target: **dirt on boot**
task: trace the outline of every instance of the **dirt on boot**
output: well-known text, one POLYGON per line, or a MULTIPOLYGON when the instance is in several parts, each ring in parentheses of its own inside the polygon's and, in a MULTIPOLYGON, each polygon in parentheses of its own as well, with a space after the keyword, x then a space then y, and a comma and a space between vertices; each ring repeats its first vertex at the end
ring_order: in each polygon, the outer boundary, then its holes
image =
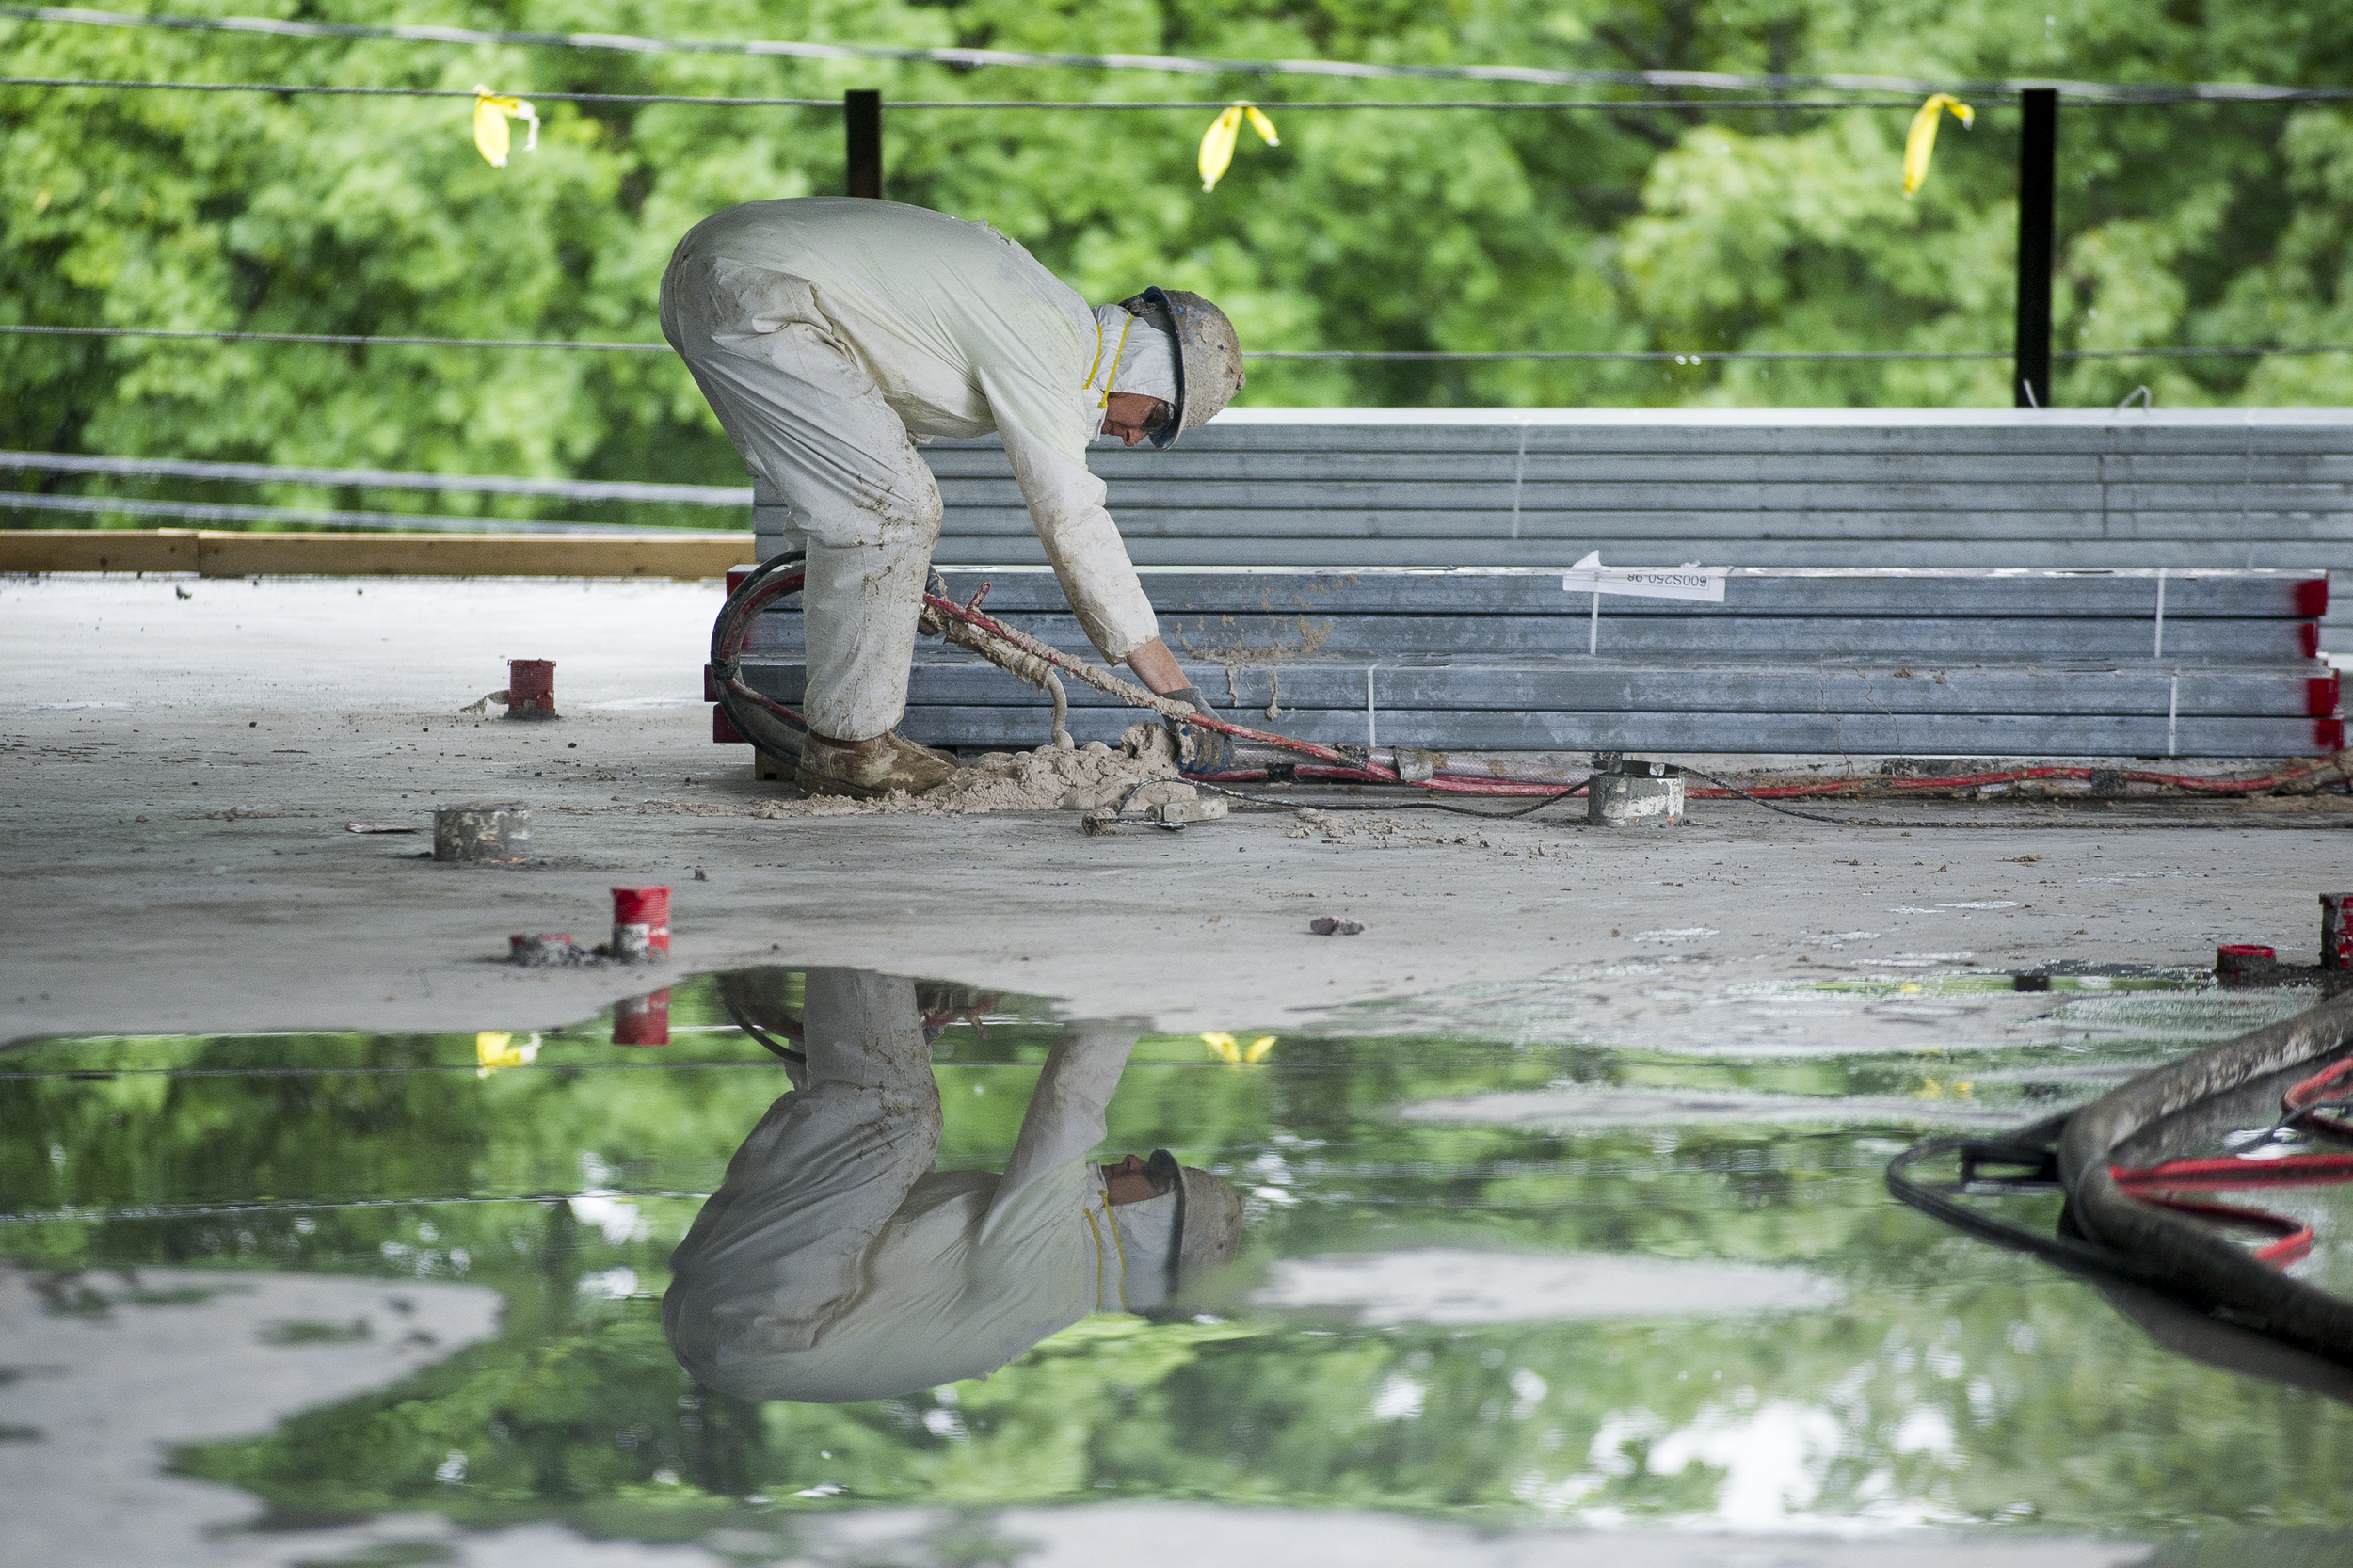
POLYGON ((945 784, 960 772, 945 755, 891 734, 884 737, 885 744, 876 747, 838 744, 812 732, 806 736, 797 772, 799 785, 811 795, 837 795, 873 800, 899 792, 920 796, 945 784))

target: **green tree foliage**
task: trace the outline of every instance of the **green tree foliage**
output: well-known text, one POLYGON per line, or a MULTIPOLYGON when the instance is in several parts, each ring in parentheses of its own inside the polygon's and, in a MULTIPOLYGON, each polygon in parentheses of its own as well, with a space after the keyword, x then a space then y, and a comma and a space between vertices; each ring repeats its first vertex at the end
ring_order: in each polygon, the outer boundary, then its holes
MULTIPOLYGON (((1907 201, 1897 177, 1906 110, 1288 113, 1280 149, 1246 142, 1218 190, 1203 194, 1192 167, 1205 111, 892 110, 886 137, 892 196, 995 223, 1097 300, 1157 280, 1220 298, 1254 347, 1505 350, 2007 347, 2010 312, 2016 108, 1990 102, 1973 132, 1948 123, 1929 186, 1907 201)), ((656 340, 655 285, 677 236, 725 204, 840 189, 842 139, 835 110, 543 103, 540 149, 495 170, 472 149, 466 100, 346 99, 0 88, 0 314, 13 321, 347 333, 656 340)), ((1918 0, 488 0, 409 8, 400 20, 505 28, 1464 63, 2342 85, 2353 9, 2304 0, 2231 7, 2205 0, 2051 0, 2038 7, 1918 0)), ((0 341, 0 440, 17 447, 501 472, 733 482, 741 472, 682 369, 667 357, 157 342, 0 341)), ((2061 347, 2352 342, 2353 111, 2314 105, 2067 108, 2062 117, 2058 319, 2061 347)), ((1530 89, 1413 82, 1350 84, 292 40, 0 23, 13 74, 833 98, 852 85, 911 99, 1545 96, 1530 89)), ((1259 404, 2007 404, 2005 363, 1702 363, 1260 364, 1245 397, 1259 404)), ((2353 400, 2353 355, 2084 362, 2062 370, 2062 401, 2107 402, 2146 382, 2162 404, 2353 400)), ((378 22, 381 8, 341 0, 174 0, 177 8, 378 22)), ((531 512, 530 503, 436 498, 398 504, 531 512)), ((319 504, 337 497, 282 487, 270 500, 319 504)))

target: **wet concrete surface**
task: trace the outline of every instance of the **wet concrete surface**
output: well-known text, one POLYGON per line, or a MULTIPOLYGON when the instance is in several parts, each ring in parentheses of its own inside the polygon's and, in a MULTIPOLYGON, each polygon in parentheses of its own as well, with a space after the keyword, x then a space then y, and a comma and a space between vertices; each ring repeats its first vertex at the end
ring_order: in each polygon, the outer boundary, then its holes
MULTIPOLYGON (((1847 828, 1706 802, 1682 829, 1606 834, 1545 816, 1509 824, 1415 814, 1402 836, 1295 837, 1292 818, 1248 813, 1183 834, 1082 838, 1073 814, 760 820, 744 748, 712 745, 697 677, 719 592, 713 584, 43 579, 0 583, 0 743, 9 786, 0 804, 0 869, 11 886, 0 1040, 86 1031, 552 1027, 645 985, 625 970, 517 971, 495 963, 513 931, 602 936, 615 883, 670 883, 679 965, 711 968, 776 955, 928 972, 1064 998, 1081 1013, 1140 1015, 1170 1029, 1316 1016, 1337 1005, 1545 982, 1552 1025, 1750 1038, 1763 1022, 1726 1015, 1721 999, 1802 978, 2000 970, 2054 961, 2205 965, 2217 941, 2266 941, 2297 957, 2316 945, 2316 895, 2353 876, 2344 815, 2326 808, 2204 814, 2204 826, 2119 829, 2115 812, 2050 826, 2036 809, 1986 808, 1984 828, 1847 828), (532 808, 536 864, 520 868, 440 866, 424 859, 435 804, 516 798, 532 808), (504 684, 506 657, 552 657, 563 723, 529 725, 460 716, 457 708, 504 684), (356 837, 347 821, 414 824, 418 837, 356 837), (1319 914, 1362 920, 1360 936, 1310 936, 1319 914)), ((1904 1025, 1924 1042, 1946 1028, 1930 1010, 1904 1025)), ((1969 813, 1926 803, 1903 808, 1925 820, 1969 813)))
POLYGON ((262 1437, 286 1415, 396 1384, 491 1336, 501 1303, 493 1289, 444 1281, 397 1281, 169 1268, 60 1274, 0 1263, 0 1359, 9 1374, 0 1393, 9 1441, 0 1441, 0 1494, 8 1497, 8 1556, 21 1562, 179 1564, 291 1563, 317 1556, 323 1543, 348 1549, 384 1532, 362 1529, 351 1540, 283 1542, 219 1538, 256 1516, 253 1498, 235 1488, 168 1472, 171 1449, 184 1443, 262 1437))
MULTIPOLYGON (((11 1141, 0 1245, 0 1491, 44 1498, 47 1560, 506 1565, 1162 1561, 1173 1538, 1227 1562, 1947 1565, 2332 1562, 2345 1539, 2328 1468, 2345 1442, 2338 1405, 2169 1355, 2085 1288, 1887 1206, 1878 1167, 1917 1132, 2019 1119, 2296 1007, 2297 994, 2185 992, 2220 940, 2315 948, 2318 893, 2348 886, 2346 815, 2296 807, 2153 827, 1985 807, 1986 827, 1848 828, 1711 803, 1667 833, 1404 815, 1402 831, 1330 837, 1272 813, 1185 832, 1083 838, 1074 815, 763 819, 743 748, 712 746, 698 680, 717 584, 137 581, 0 582, 0 871, 9 882, 0 1001, 11 1141), (658 1339, 667 1256, 776 1085, 772 1062, 696 1002, 695 970, 787 961, 925 973, 1161 1032, 1129 1088, 1167 1082, 1112 1134, 1181 1148, 1249 1183, 1258 1246, 1247 1283, 1213 1313, 1255 1337, 1221 1352, 1223 1328, 1080 1336, 976 1387, 850 1420, 731 1412, 766 1471, 730 1475, 658 1339), (671 967, 521 971, 497 962, 512 931, 603 936, 612 885, 659 882, 675 888, 671 967), (434 805, 519 798, 534 811, 535 864, 506 869, 426 861, 434 805), (514 725, 456 712, 504 682, 507 657, 554 658, 561 724, 514 725), (608 1046, 602 1007, 675 982, 680 1030, 667 1053, 608 1046), (2010 991, 2008 971, 2054 966, 2170 976, 2146 994, 2102 973, 2051 994, 2010 991), (1192 1034, 1250 1026, 1283 1037, 1269 1062, 1229 1069, 1192 1034), (1153 1443, 1259 1456, 1210 1494, 1153 1443), (529 1413, 541 1468, 498 1493, 484 1469, 529 1413), (1361 1450, 1254 1490, 1253 1473, 1344 1432, 1361 1450), (820 1495, 855 1437, 872 1496, 820 1495), (431 1348, 392 1333, 393 1287, 433 1321, 431 1348), (1041 1465, 1022 1421, 1082 1407, 1041 1465), (1323 913, 1362 921, 1358 936, 1310 936, 1323 913), (412 836, 352 836, 346 821, 414 825, 412 836), (1552 1400, 1559 1451, 1527 1424, 1552 1400)), ((951 1158, 1002 1162, 1001 1086, 1022 1082, 1018 1018, 945 1064, 951 1158)))
MULTIPOLYGON (((2340 1480, 2353 1408, 2173 1309, 2170 1319, 1890 1204, 1880 1178, 1887 1156, 1966 1107, 1988 1122, 2022 1122, 2298 1004, 2291 992, 2217 992, 2191 976, 2082 977, 2027 995, 1968 980, 1798 981, 1773 994, 1845 1029, 1757 1051, 1691 1036, 1621 1043, 1524 1026, 1551 1013, 1540 984, 1457 996, 1470 1023, 1359 1004, 1307 1031, 1244 1014, 1229 1037, 1074 1022, 1059 1000, 869 978, 904 1015, 820 1016, 845 978, 779 965, 728 977, 670 975, 654 1030, 629 1008, 547 1032, 99 1035, 28 1045, 0 1057, 0 1492, 40 1501, 33 1560, 106 1564, 819 1565, 1053 1565, 1100 1560, 1519 1565, 1637 1560, 1685 1568, 2279 1563, 2338 1561, 2352 1526, 2340 1480), (932 1179, 987 1184, 1083 1093, 1046 1087, 1074 1040, 1119 1064, 1096 1088, 1104 1158, 1163 1145, 1244 1194, 1241 1253, 1151 1318, 1104 1304, 985 1375, 836 1405, 701 1387, 673 1359, 697 1223, 715 1209, 792 1216, 856 1196, 828 1164, 768 1142, 795 1125, 824 1040, 860 1059, 895 1028, 938 1110, 878 1099, 872 1124, 930 1115, 932 1179), (1967 1029, 1925 1050, 1896 1027, 1861 1038, 1877 1009, 1952 1004, 1967 1029), (1527 1117, 1511 1096, 1576 1096, 1574 1117, 1527 1117)), ((2346 1208, 2325 1204, 2311 1277, 2343 1273, 2346 1208)), ((916 1337, 962 1332, 936 1307, 916 1337)))

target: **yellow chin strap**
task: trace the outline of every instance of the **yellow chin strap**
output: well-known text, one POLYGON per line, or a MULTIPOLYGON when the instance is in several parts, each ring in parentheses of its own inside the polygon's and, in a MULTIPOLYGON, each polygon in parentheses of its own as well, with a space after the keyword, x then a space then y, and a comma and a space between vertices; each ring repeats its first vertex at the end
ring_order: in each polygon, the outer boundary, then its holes
MULTIPOLYGON (((1112 351, 1110 368, 1104 373, 1102 393, 1097 406, 1099 409, 1107 409, 1112 382, 1124 353, 1125 343, 1136 318, 1130 313, 1112 351)), ((1097 372, 1103 370, 1103 324, 1097 318, 1097 344, 1096 358, 1081 386, 1093 388, 1097 372)))
MULTIPOLYGON (((1124 1249, 1107 1191, 1098 1192, 1104 1218, 1101 1225, 1110 1229, 1113 1253, 1117 1259, 1118 1269, 1114 1286, 1121 1310, 1128 1310, 1124 1288, 1126 1267, 1124 1249)), ((1101 1277, 1104 1268, 1102 1227, 1098 1227, 1093 1209, 1086 1209, 1081 1211, 1091 1233, 1096 1252, 1098 1272, 1097 1298, 1099 1304, 1101 1293, 1101 1277)))

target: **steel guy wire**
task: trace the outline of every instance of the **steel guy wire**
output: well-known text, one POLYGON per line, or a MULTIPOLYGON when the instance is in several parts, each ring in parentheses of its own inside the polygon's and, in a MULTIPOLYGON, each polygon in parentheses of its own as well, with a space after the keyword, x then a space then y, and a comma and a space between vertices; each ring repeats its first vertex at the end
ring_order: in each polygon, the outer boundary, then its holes
MULTIPOLYGON (((490 516, 470 517, 289 507, 225 503, 195 503, 127 497, 43 494, 0 490, 0 511, 55 512, 93 515, 117 514, 200 521, 301 523, 313 526, 391 532, 424 532, 477 536, 507 534, 606 535, 617 530, 644 532, 644 524, 523 520, 490 516)), ((741 531, 693 531, 664 528, 659 537, 682 539, 737 537, 741 531)))
MULTIPOLYGON (((1772 99, 1381 100, 1259 100, 1256 107, 1287 113, 1332 111, 1761 111, 1882 109, 1916 112, 1914 99, 1772 99)), ((363 96, 472 99, 480 95, 476 89, 280 83, 226 83, 83 77, 0 76, 0 86, 205 92, 246 92, 288 96, 363 96)), ((903 100, 886 101, 888 110, 1215 111, 1230 107, 1232 100, 903 100)), ((587 92, 523 89, 513 95, 554 102, 689 104, 709 106, 841 108, 840 99, 708 94, 587 92)), ((2353 89, 2301 89, 2229 103, 2290 104, 2353 98, 2353 89)), ((2209 98, 2138 98, 2077 100, 2080 107, 2125 107, 2222 101, 2209 98)), ((2001 112, 2011 105, 1997 98, 1977 112, 2001 112)))
MULTIPOLYGON (((2006 360, 2014 358, 2013 350, 1732 350, 1502 351, 1393 350, 1244 350, 1244 359, 1281 360, 1389 361, 1592 361, 1670 362, 1695 366, 1717 360, 1854 362, 2006 360)), ((209 329, 0 324, 0 335, 263 342, 329 346, 407 346, 588 351, 670 354, 669 344, 583 340, 483 339, 407 335, 321 334, 209 329)), ((2297 356, 2353 353, 2353 345, 2199 346, 2055 350, 2051 358, 2059 360, 2167 358, 2297 356)))
POLYGON ((0 324, 0 334, 99 337, 132 337, 287 343, 321 345, 376 346, 415 346, 567 350, 670 354, 668 344, 558 340, 514 340, 392 335, 285 333, 219 329, 158 328, 0 324))
POLYGON ((0 472, 6 470, 242 483, 285 483, 344 487, 549 496, 586 501, 618 501, 728 507, 750 506, 754 496, 751 488, 621 481, 604 481, 456 474, 145 457, 0 451, 0 472))
MULTIPOLYGON (((1911 99, 1764 99, 1758 100, 1593 99, 1589 100, 1335 100, 1259 101, 1257 107, 1279 112, 1464 110, 1545 111, 1625 110, 1818 110, 1881 109, 1914 111, 1918 105, 1911 99)), ((476 89, 246 82, 215 83, 170 80, 81 77, 0 76, 0 86, 285 95, 358 96, 473 99, 476 89)), ((889 110, 1216 111, 1230 106, 1230 100, 888 100, 889 110)), ((840 99, 666 93, 577 92, 521 88, 514 96, 554 102, 795 107, 840 110, 840 99)))
POLYGON ((0 7, 0 19, 58 24, 344 40, 386 40, 456 46, 504 45, 616 52, 644 56, 683 54, 996 67, 1057 68, 1206 75, 1343 79, 1467 81, 1550 86, 1614 85, 1720 91, 1829 90, 1923 94, 1939 90, 2005 96, 2030 88, 2054 89, 2072 99, 2115 102, 2259 102, 2324 97, 2353 97, 2353 89, 2302 88, 2271 84, 2188 83, 2099 83, 2053 78, 1948 80, 1856 74, 1758 75, 1709 72, 1578 70, 1515 66, 1436 65, 1324 60, 1238 60, 1172 56, 911 47, 781 40, 675 40, 616 34, 499 31, 424 25, 372 25, 254 17, 196 17, 118 13, 80 8, 0 7))

